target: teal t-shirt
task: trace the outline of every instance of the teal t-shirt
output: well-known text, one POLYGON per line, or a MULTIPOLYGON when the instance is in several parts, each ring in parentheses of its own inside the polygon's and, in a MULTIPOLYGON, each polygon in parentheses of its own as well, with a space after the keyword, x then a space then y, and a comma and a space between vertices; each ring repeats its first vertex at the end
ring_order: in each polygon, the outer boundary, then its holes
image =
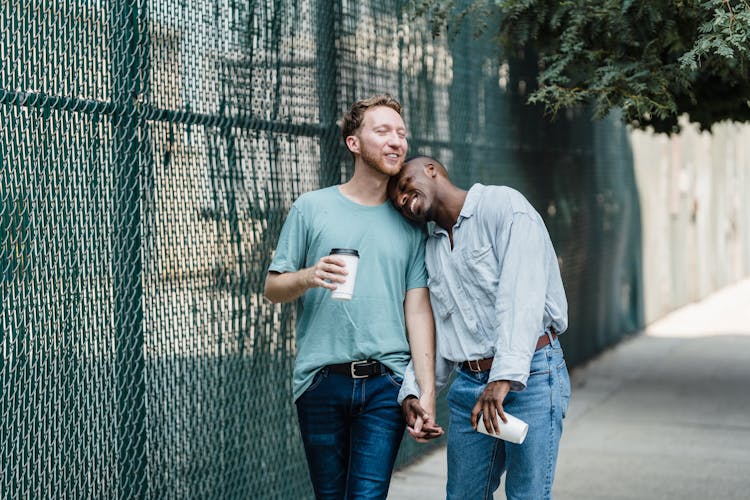
POLYGON ((316 287, 305 292, 299 299, 296 332, 297 353, 293 378, 293 388, 295 400, 307 389, 317 371, 326 365, 366 359, 377 359, 401 377, 410 357, 405 325, 403 304, 407 290, 427 286, 427 275, 424 262, 424 247, 426 232, 408 222, 387 202, 378 206, 364 206, 347 199, 337 185, 304 194, 295 201, 283 226, 270 271, 293 272, 313 265, 334 248, 351 248, 359 250, 359 259, 353 297, 350 301, 332 300, 328 289, 316 287))

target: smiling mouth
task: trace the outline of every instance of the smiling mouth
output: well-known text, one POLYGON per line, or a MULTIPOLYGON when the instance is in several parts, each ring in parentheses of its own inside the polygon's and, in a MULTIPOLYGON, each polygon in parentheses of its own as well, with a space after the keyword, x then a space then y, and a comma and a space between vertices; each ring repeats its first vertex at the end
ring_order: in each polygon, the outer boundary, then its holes
POLYGON ((417 212, 416 213, 419 195, 415 193, 408 202, 404 204, 403 211, 409 218, 418 218, 419 216, 417 212))

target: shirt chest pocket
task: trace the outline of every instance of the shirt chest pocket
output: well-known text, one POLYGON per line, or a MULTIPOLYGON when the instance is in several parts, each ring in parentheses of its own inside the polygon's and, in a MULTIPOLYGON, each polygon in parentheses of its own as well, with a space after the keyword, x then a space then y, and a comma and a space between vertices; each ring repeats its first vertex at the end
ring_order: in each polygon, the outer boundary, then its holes
POLYGON ((499 276, 499 265, 491 244, 487 244, 480 247, 464 251, 462 262, 465 269, 463 274, 466 280, 471 286, 467 287, 467 292, 471 298, 480 302, 485 302, 488 298, 488 294, 494 295, 494 292, 497 288, 499 276))
POLYGON ((445 320, 452 314, 454 309, 453 302, 449 300, 448 292, 445 281, 440 277, 431 275, 428 280, 428 284, 430 295, 431 306, 436 317, 445 320))

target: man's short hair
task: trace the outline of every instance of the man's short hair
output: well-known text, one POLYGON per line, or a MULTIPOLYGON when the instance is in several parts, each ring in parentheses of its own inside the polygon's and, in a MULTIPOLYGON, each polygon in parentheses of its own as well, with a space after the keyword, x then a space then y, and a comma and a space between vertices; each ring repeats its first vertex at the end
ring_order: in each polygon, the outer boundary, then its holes
POLYGON ((395 110, 400 116, 402 113, 402 107, 399 101, 387 93, 385 94, 378 94, 366 99, 359 100, 353 103, 342 119, 342 135, 345 142, 348 136, 354 134, 361 126, 364 118, 365 112, 372 108, 380 106, 385 106, 395 110))
POLYGON ((435 158, 428 155, 420 154, 416 154, 416 155, 409 157, 405 160, 404 165, 414 160, 424 160, 435 165, 437 172, 442 175, 448 179, 450 179, 447 169, 440 161, 435 158))

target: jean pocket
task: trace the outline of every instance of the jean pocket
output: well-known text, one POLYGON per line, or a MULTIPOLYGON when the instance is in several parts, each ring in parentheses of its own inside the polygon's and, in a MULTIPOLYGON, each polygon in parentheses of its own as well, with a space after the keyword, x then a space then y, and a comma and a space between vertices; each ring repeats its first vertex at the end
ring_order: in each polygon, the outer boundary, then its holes
POLYGON ((571 387, 568 370, 566 364, 564 360, 557 366, 558 378, 560 388, 562 416, 565 418, 568 408, 571 392, 571 387))
POLYGON ((534 377, 542 375, 549 375, 552 370, 552 366, 545 350, 546 347, 535 352, 531 362, 529 377, 534 377))
POLYGON ((387 379, 395 388, 400 389, 402 386, 403 382, 403 378, 396 375, 389 371, 387 371, 385 375, 387 379))
POLYGON ((326 370, 319 370, 314 376, 312 382, 305 392, 311 392, 318 388, 318 387, 326 376, 326 370))

